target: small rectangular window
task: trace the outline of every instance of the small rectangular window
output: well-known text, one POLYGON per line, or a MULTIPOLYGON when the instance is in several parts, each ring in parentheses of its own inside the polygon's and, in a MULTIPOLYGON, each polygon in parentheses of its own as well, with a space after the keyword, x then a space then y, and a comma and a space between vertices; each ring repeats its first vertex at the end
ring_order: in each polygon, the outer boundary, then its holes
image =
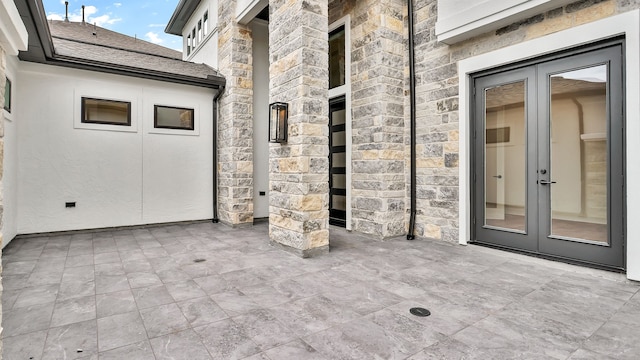
POLYGON ((192 30, 192 34, 191 35, 192 39, 192 43, 193 49, 195 49, 198 43, 197 44, 196 34, 196 30, 195 26, 192 30))
POLYGON ((194 130, 194 109, 173 107, 166 106, 154 105, 154 127, 157 128, 175 129, 190 130, 194 130))
POLYGON ((11 111, 12 85, 10 79, 6 78, 5 88, 4 97, 4 107, 3 105, 4 110, 5 110, 10 113, 11 111))
POLYGON ((199 43, 202 39, 202 20, 199 20, 198 23, 197 27, 198 31, 198 41, 199 43))
POLYGON ((92 98, 82 97, 81 110, 81 123, 91 123, 115 125, 127 126, 131 126, 131 102, 98 99, 92 98))
POLYGON ((188 35, 187 38, 187 55, 190 55, 192 47, 192 40, 191 35, 188 35))
POLYGON ((344 85, 345 83, 345 61, 346 57, 345 36, 345 27, 342 26, 329 33, 329 89, 344 85))
POLYGON ((203 31, 205 37, 208 33, 208 12, 207 10, 204 14, 203 19, 203 31))

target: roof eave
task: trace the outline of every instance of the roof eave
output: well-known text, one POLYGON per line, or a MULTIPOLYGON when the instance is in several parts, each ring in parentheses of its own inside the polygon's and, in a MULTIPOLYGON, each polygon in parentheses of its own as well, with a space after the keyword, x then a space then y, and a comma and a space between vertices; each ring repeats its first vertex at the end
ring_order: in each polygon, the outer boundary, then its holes
POLYGON ((205 78, 196 77, 163 72, 103 62, 76 58, 67 56, 55 55, 54 58, 48 59, 45 63, 50 65, 54 65, 94 71, 98 70, 102 72, 120 75, 129 76, 173 83, 202 87, 218 89, 225 86, 226 82, 225 78, 213 75, 209 75, 205 78))
POLYGON ((169 21, 165 29, 165 33, 182 36, 182 31, 186 23, 201 1, 202 0, 180 0, 169 21))

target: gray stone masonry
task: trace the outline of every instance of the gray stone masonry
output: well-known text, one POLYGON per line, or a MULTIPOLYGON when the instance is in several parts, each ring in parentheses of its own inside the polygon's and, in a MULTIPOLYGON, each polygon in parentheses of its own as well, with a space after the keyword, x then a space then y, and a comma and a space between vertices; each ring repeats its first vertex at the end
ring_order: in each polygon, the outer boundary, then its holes
POLYGON ((351 67, 350 71, 352 87, 352 193, 352 229, 379 238, 386 238, 406 233, 405 218, 406 203, 405 172, 409 169, 405 164, 404 130, 405 126, 404 86, 404 30, 403 24, 405 2, 398 0, 336 1, 330 3, 330 23, 351 14, 351 67))
POLYGON ((219 1, 218 15, 219 46, 219 68, 227 81, 224 95, 220 99, 220 111, 218 121, 218 181, 219 215, 220 221, 232 225, 251 224, 253 220, 253 117, 252 44, 251 30, 246 26, 237 23, 235 18, 236 0, 219 1))
POLYGON ((326 0, 271 0, 270 5, 269 41, 270 45, 270 101, 287 102, 289 106, 288 144, 270 144, 269 174, 270 178, 270 220, 269 233, 271 241, 304 257, 327 252, 329 243, 328 216, 328 35, 327 13, 328 9, 326 0))
MULTIPOLYGON (((437 18, 437 0, 417 0, 415 4, 415 38, 417 98, 417 212, 416 235, 458 242, 458 196, 459 190, 458 163, 459 155, 458 82, 457 61, 467 58, 610 16, 640 7, 640 0, 583 0, 524 19, 499 29, 450 46, 438 42, 435 35, 435 25, 437 18)), ((409 129, 407 125, 405 132, 408 144, 409 129)), ((404 87, 408 92, 408 81, 404 87)), ((407 176, 407 189, 410 180, 407 176)))

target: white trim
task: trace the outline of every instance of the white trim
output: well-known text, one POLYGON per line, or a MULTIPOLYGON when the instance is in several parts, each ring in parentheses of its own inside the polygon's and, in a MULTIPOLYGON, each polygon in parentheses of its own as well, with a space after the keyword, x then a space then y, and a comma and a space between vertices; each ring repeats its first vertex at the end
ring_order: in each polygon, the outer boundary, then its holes
POLYGON ((28 47, 28 33, 21 19, 21 17, 13 1, 9 0, 0 0, 0 47, 9 55, 17 56, 20 50, 26 51, 28 47))
POLYGON ((345 84, 329 90, 328 95, 329 99, 343 95, 345 96, 345 102, 346 116, 345 121, 346 151, 345 155, 346 167, 345 171, 346 175, 346 230, 352 230, 351 224, 352 214, 351 206, 352 188, 352 124, 351 97, 351 62, 350 58, 351 50, 350 19, 350 15, 347 15, 329 25, 328 33, 344 25, 345 31, 345 58, 345 84))
POLYGON ((237 1, 236 18, 238 23, 246 25, 260 13, 264 7, 269 5, 269 0, 249 0, 247 1, 237 1), (243 8, 242 5, 246 2, 249 2, 243 8))
POLYGON ((458 65, 459 73, 459 129, 460 143, 459 178, 460 182, 459 211, 459 243, 465 245, 470 240, 471 228, 470 190, 471 184, 470 158, 471 152, 469 129, 470 123, 470 99, 468 94, 471 89, 470 74, 483 70, 590 43, 599 40, 621 35, 625 35, 625 106, 624 113, 626 117, 626 214, 626 255, 627 279, 640 280, 640 222, 634 220, 640 218, 640 162, 640 10, 634 10, 521 43, 460 61, 458 65))
MULTIPOLYGON (((552 9, 563 6, 575 0, 511 0, 489 1, 475 1, 467 0, 465 6, 460 6, 459 2, 443 8, 438 8, 438 19, 435 26, 435 31, 438 41, 448 44, 453 44, 502 27, 552 9)), ((440 0, 439 3, 444 3, 440 0)))
POLYGON ((137 105, 142 103, 140 98, 131 91, 120 89, 118 96, 114 96, 117 91, 101 90, 97 89, 93 90, 81 89, 74 90, 73 119, 73 129, 91 130, 138 133, 138 120, 141 118, 140 107, 137 105), (81 105, 83 97, 115 101, 126 102, 130 103, 131 117, 131 123, 129 126, 125 125, 119 125, 92 123, 82 123, 81 105))

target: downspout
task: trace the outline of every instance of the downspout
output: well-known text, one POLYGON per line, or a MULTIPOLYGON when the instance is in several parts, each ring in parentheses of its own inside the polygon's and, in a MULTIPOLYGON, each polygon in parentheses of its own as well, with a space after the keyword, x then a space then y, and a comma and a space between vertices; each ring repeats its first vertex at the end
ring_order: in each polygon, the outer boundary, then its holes
POLYGON ((409 58, 409 73, 410 95, 410 213, 409 228, 407 236, 407 240, 415 240, 414 230, 415 232, 416 211, 416 149, 416 101, 415 90, 416 86, 415 81, 415 65, 414 42, 414 17, 413 0, 407 0, 408 18, 408 36, 409 58))
POLYGON ((213 209, 213 214, 212 223, 219 223, 218 212, 218 193, 217 189, 218 177, 217 145, 218 109, 218 101, 224 92, 226 86, 220 86, 216 95, 213 100, 212 130, 213 137, 212 141, 213 165, 213 209))

